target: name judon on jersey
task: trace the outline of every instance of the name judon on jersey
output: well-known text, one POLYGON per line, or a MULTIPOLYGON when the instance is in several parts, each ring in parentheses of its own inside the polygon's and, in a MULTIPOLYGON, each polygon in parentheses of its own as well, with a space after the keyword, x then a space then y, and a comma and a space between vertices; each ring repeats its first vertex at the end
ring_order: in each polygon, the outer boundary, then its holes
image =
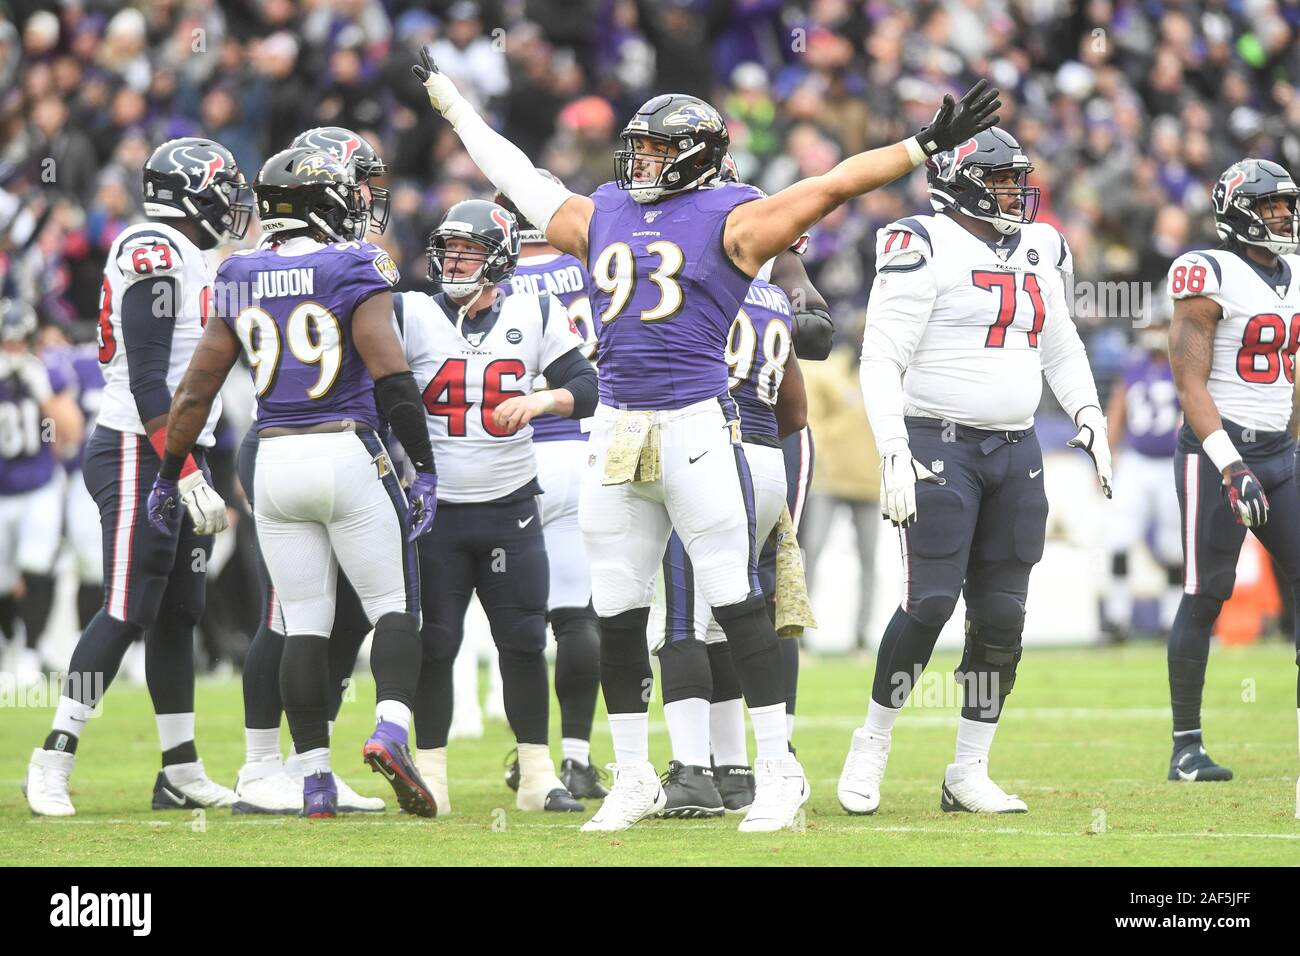
MULTIPOLYGON (((109 251, 103 279, 98 327, 99 360, 103 368, 104 383, 98 423, 120 432, 145 434, 132 393, 122 326, 121 304, 126 290, 136 283, 172 278, 178 285, 177 302, 162 304, 171 308, 158 319, 174 323, 166 385, 173 394, 178 387, 208 320, 212 294, 212 273, 202 251, 179 231, 161 221, 130 225, 116 238, 109 251)), ((214 442, 213 431, 221 413, 220 397, 216 397, 197 444, 210 447, 214 442)))
POLYGON ((1168 278, 1168 294, 1175 300, 1201 296, 1210 298, 1222 308, 1222 318, 1216 329, 1208 390, 1221 415, 1240 426, 1267 431, 1285 431, 1291 414, 1295 375, 1295 355, 1300 336, 1300 255, 1282 255, 1277 283, 1266 280, 1265 271, 1230 250, 1201 250, 1184 254, 1172 264, 1168 278))

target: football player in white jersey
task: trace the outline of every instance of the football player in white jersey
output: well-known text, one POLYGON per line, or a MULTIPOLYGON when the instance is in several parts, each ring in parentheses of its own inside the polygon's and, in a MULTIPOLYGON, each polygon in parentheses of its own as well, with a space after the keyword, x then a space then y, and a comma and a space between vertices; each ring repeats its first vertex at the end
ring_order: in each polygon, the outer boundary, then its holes
POLYGON ((854 737, 838 786, 839 801, 850 814, 875 812, 894 723, 962 592, 967 605, 965 652, 956 673, 964 691, 955 758, 946 770, 940 804, 945 811, 1024 812, 1027 805, 989 779, 988 755, 1005 698, 1015 682, 1030 572, 1043 553, 1048 505, 1042 478, 1042 454, 1032 426, 1045 375, 1060 405, 1080 428, 1071 443, 1092 455, 1102 488, 1108 497, 1111 471, 1105 424, 1087 357, 1067 306, 1064 280, 1072 267, 1067 243, 1051 225, 1035 223, 1039 190, 1026 184, 1032 166, 1014 138, 995 126, 927 162, 928 188, 937 215, 904 218, 879 230, 876 277, 870 297, 860 376, 866 409, 882 458, 881 511, 900 527, 905 594, 881 641, 867 719, 854 737))
POLYGON ((163 755, 153 794, 154 809, 229 806, 234 793, 208 779, 194 744, 193 628, 201 616, 205 597, 205 568, 214 533, 228 526, 225 505, 206 481, 203 450, 211 445, 221 405, 215 402, 179 486, 187 512, 176 533, 162 534, 146 519, 146 502, 161 462, 170 399, 196 347, 209 314, 213 274, 203 254, 228 237, 242 238, 251 214, 248 189, 231 153, 217 142, 193 137, 168 141, 154 151, 143 170, 145 222, 126 227, 112 243, 104 271, 98 342, 105 381, 98 423, 86 449, 82 475, 101 512, 105 574, 104 605, 87 626, 73 654, 50 734, 32 754, 24 786, 30 810, 41 815, 73 815, 67 787, 79 738, 132 641, 145 633, 148 681, 163 755))
POLYGON ((549 690, 545 657, 548 562, 537 497, 541 493, 529 422, 542 414, 587 417, 595 409, 597 380, 576 327, 555 295, 524 293, 503 295, 496 285, 507 280, 519 261, 519 230, 514 216, 494 202, 473 199, 454 204, 429 239, 429 277, 441 283, 442 293, 407 292, 395 298, 395 314, 423 399, 440 474, 434 531, 420 544, 424 652, 416 703, 417 764, 444 813, 448 803, 447 737, 452 717, 452 666, 462 641, 464 616, 471 594, 477 590, 498 648, 508 719, 518 742, 520 776, 516 805, 522 810, 582 811, 556 775, 548 744, 549 690), (545 376, 549 390, 533 391, 538 376, 545 376))
MULTIPOLYGON (((1188 252, 1173 263, 1167 283, 1174 306, 1169 359, 1186 423, 1180 433, 1174 474, 1183 518, 1184 594, 1167 645, 1173 723, 1173 744, 1168 780, 1214 781, 1231 779, 1231 771, 1212 760, 1203 747, 1200 708, 1211 632, 1224 601, 1232 595, 1238 553, 1249 527, 1281 568, 1294 591, 1300 579, 1300 508, 1295 479, 1295 443, 1291 433, 1296 351, 1300 335, 1300 223, 1297 216, 1298 186, 1285 168, 1268 160, 1244 159, 1223 172, 1212 195, 1216 228, 1224 243, 1217 249, 1188 252)), ((1300 618, 1295 635, 1300 652, 1300 618)))

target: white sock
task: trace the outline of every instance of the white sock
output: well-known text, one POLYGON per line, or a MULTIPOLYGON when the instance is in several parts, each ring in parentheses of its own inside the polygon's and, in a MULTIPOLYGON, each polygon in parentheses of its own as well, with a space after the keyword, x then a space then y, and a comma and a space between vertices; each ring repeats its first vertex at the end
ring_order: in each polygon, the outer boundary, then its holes
POLYGON ((786 724, 787 740, 792 741, 795 722, 795 714, 787 712, 786 719, 786 724))
POLYGON ((54 720, 52 726, 52 730, 79 737, 83 734, 85 727, 93 712, 93 707, 65 696, 61 696, 58 703, 54 720))
POLYGON ((317 748, 299 755, 299 760, 305 777, 318 772, 330 772, 329 748, 317 748))
POLYGON ((382 700, 377 703, 375 711, 376 720, 387 722, 400 726, 404 730, 409 732, 411 713, 409 706, 395 700, 382 700))
POLYGON ((703 698, 693 697, 664 704, 664 712, 672 746, 673 758, 686 766, 708 766, 709 753, 710 703, 703 698))
POLYGON ((255 764, 262 760, 280 756, 279 744, 280 736, 279 728, 272 728, 258 729, 245 727, 246 743, 246 763, 255 764))
POLYGON ((621 765, 648 763, 648 715, 644 713, 631 713, 629 714, 609 714, 608 718, 616 762, 621 765))
POLYGON ((997 723, 981 722, 959 717, 954 763, 971 763, 981 761, 986 761, 997 729, 997 723))
POLYGON ((535 779, 544 780, 549 785, 557 780, 548 745, 542 744, 527 744, 519 743, 518 748, 518 756, 521 776, 520 783, 521 789, 535 779))
POLYGON ((571 760, 584 766, 590 766, 590 740, 564 737, 562 741, 562 753, 564 759, 571 760))
POLYGON ((164 753, 184 743, 194 741, 195 714, 191 713, 165 714, 155 716, 161 749, 164 753))
POLYGON ((867 715, 862 728, 874 736, 891 737, 894 724, 901 712, 901 708, 891 708, 880 704, 873 699, 869 703, 867 715))
POLYGON ((755 736, 757 760, 780 760, 789 755, 785 716, 785 705, 783 701, 775 704, 748 709, 755 736))
POLYGON ((749 766, 744 715, 744 706, 741 697, 710 704, 710 737, 714 762, 718 766, 749 766))

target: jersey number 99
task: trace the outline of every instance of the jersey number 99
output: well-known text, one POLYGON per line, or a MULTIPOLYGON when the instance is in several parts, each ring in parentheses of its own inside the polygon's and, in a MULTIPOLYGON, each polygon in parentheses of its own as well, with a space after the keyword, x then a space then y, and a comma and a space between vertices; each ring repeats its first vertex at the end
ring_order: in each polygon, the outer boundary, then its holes
MULTIPOLYGON (((319 365, 319 372, 315 382, 305 390, 309 398, 318 399, 326 395, 334 385, 342 364, 342 337, 339 322, 332 312, 317 303, 304 301, 295 307, 286 320, 284 338, 290 352, 305 366, 319 365)), ((253 371, 256 394, 261 397, 271 389, 278 377, 282 355, 282 346, 279 328, 270 314, 259 307, 253 306, 242 310, 235 320, 235 331, 244 348, 253 371)))

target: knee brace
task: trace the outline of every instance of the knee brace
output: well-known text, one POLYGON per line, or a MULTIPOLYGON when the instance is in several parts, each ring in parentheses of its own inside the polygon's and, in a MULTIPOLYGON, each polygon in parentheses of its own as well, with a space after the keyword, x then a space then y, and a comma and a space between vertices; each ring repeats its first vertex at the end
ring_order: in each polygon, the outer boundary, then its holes
POLYGON ((986 712, 1000 705, 1013 688, 1018 664, 1022 655, 1021 628, 1002 628, 968 618, 966 622, 966 632, 963 656, 955 672, 956 679, 964 687, 967 707, 977 706, 986 712), (990 675, 994 683, 990 686, 978 686, 982 675, 990 675), (971 681, 976 683, 975 687, 970 686, 971 681), (977 699, 978 705, 970 702, 977 699))
POLYGON ((527 656, 544 652, 546 644, 546 620, 544 610, 510 609, 497 609, 488 618, 494 642, 500 652, 510 651, 527 656))
POLYGON ((700 641, 689 638, 668 643, 659 652, 661 684, 664 704, 694 698, 710 700, 712 693, 712 684, 708 648, 700 641))

